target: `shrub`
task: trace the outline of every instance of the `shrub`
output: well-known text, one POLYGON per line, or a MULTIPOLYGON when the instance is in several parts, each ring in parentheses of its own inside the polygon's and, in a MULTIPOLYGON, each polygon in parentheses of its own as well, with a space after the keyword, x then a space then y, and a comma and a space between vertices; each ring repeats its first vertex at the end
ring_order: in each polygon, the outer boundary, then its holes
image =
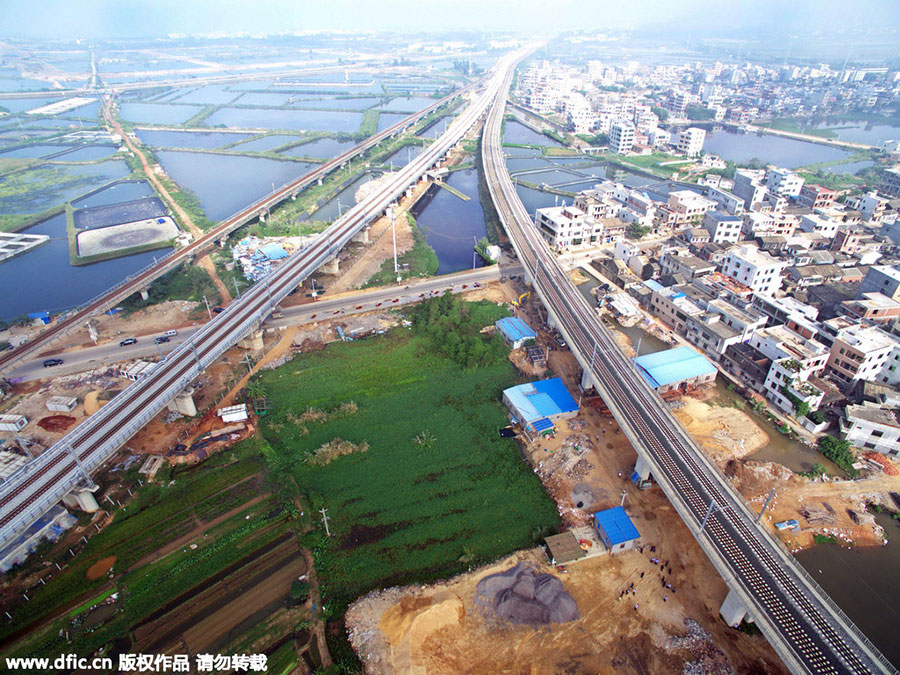
POLYGON ((820 438, 818 442, 818 448, 821 453, 840 467, 853 477, 857 476, 857 472, 852 465, 855 459, 855 455, 851 452, 849 442, 844 439, 838 439, 829 435, 825 435, 820 438))

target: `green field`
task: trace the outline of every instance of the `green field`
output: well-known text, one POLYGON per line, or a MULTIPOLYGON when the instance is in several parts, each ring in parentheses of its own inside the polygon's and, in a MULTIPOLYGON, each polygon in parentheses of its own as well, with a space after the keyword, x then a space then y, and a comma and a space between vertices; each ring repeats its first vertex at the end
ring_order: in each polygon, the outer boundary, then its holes
POLYGON ((512 440, 499 439, 497 430, 508 423, 500 392, 520 380, 501 347, 470 329, 501 316, 504 310, 490 303, 460 303, 461 315, 427 317, 428 325, 451 337, 440 351, 425 330, 399 329, 364 342, 334 343, 322 351, 300 356, 276 370, 265 372, 261 380, 272 410, 260 427, 270 446, 270 466, 281 482, 293 480, 308 495, 313 509, 327 508, 332 537, 327 538, 322 528, 307 536, 314 555, 322 590, 325 616, 340 618, 347 604, 370 589, 447 577, 533 544, 560 524, 557 510, 512 440), (368 446, 367 451, 341 456, 323 466, 309 464, 308 457, 319 447, 337 438, 368 446), (311 408, 328 413, 351 400, 359 408, 355 414, 329 415, 324 422, 303 422, 300 417, 311 408), (469 361, 486 364, 468 369, 458 364, 469 361), (474 339, 485 344, 474 348, 474 339))
MULTIPOLYGON (((398 257, 398 263, 401 267, 400 274, 403 279, 415 277, 429 277, 436 274, 439 264, 437 256, 434 250, 427 242, 414 217, 410 213, 405 213, 412 230, 414 243, 412 249, 398 257)), ((396 275, 394 271, 393 258, 383 262, 380 270, 367 281, 364 287, 384 285, 396 282, 396 275)))

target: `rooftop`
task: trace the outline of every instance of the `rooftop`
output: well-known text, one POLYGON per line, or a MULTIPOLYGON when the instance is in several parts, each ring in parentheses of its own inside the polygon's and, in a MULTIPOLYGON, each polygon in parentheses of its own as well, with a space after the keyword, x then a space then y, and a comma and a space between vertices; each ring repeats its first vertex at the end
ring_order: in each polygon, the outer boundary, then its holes
POLYGON ((640 534, 621 505, 616 507, 594 513, 594 517, 595 523, 598 529, 602 529, 608 539, 609 545, 613 546, 639 538, 640 534))
POLYGON ((516 342, 520 340, 535 339, 537 336, 534 330, 524 321, 520 318, 516 317, 506 317, 494 322, 498 329, 509 342, 516 342))
POLYGON ((896 408, 887 408, 880 404, 865 402, 861 405, 848 405, 845 410, 846 417, 849 421, 860 420, 881 425, 900 428, 900 409, 896 408))
POLYGON ((577 411, 579 406, 568 391, 560 378, 551 379, 522 384, 504 390, 504 396, 508 399, 515 409, 522 422, 529 423, 544 418, 577 411))
POLYGON ((716 367, 700 354, 689 347, 681 346, 675 348, 644 355, 634 359, 635 364, 641 374, 648 383, 655 388, 716 372, 716 367))
POLYGON ((863 353, 867 353, 892 347, 898 342, 898 339, 893 337, 879 328, 871 326, 855 326, 848 329, 840 335, 837 339, 863 353))

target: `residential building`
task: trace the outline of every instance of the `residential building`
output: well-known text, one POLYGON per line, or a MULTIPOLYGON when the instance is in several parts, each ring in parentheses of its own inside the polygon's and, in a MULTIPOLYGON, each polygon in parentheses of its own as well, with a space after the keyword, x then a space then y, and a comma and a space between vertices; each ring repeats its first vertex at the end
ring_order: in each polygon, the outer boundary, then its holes
POLYGON ((762 201, 767 191, 764 181, 766 170, 740 169, 736 169, 734 177, 734 185, 732 190, 733 194, 744 201, 744 206, 746 210, 751 210, 762 201))
POLYGON ((879 196, 877 192, 873 190, 866 194, 853 198, 848 199, 846 203, 848 208, 855 209, 861 213, 863 220, 873 223, 880 223, 884 215, 887 204, 887 200, 879 196))
POLYGON ((840 420, 841 431, 844 437, 851 445, 866 450, 871 450, 896 458, 900 457, 900 408, 895 404, 865 402, 861 405, 848 405, 845 409, 845 417, 840 420))
POLYGON ((862 247, 863 233, 857 230, 848 228, 838 229, 835 235, 830 248, 830 251, 844 253, 848 255, 855 255, 862 247))
POLYGON ((798 216, 777 212, 769 212, 749 211, 742 214, 742 230, 747 237, 792 237, 799 221, 798 216))
POLYGON ((828 240, 832 240, 838 231, 839 223, 824 216, 813 214, 807 214, 800 217, 800 229, 805 232, 814 233, 818 234, 828 240))
POLYGON ((612 153, 619 154, 626 154, 631 151, 635 140, 635 130, 634 125, 630 122, 622 120, 611 123, 609 135, 609 146, 612 153))
POLYGON ((749 343, 738 342, 728 346, 720 361, 722 367, 755 390, 760 392, 764 390, 764 384, 772 363, 771 359, 763 354, 749 343))
POLYGON ((682 274, 686 280, 691 281, 704 274, 713 273, 717 267, 713 264, 689 253, 684 252, 680 252, 676 249, 670 249, 662 254, 660 258, 660 264, 663 274, 669 275, 674 274, 682 274))
POLYGON ((766 327, 758 330, 750 336, 748 343, 773 361, 786 358, 796 359, 800 364, 801 369, 817 375, 824 370, 829 359, 829 352, 824 345, 813 339, 804 337, 783 325, 766 327))
POLYGON ((877 323, 886 323, 900 318, 900 303, 880 293, 863 293, 860 298, 845 301, 841 303, 841 310, 845 315, 877 323))
POLYGON ((726 255, 723 273, 749 287, 758 294, 773 295, 781 286, 781 274, 788 264, 752 246, 742 246, 731 250, 726 255))
POLYGON ((814 374, 812 368, 804 368, 798 360, 788 357, 773 361, 764 383, 764 396, 783 412, 796 415, 798 403, 807 403, 809 410, 817 409, 824 398, 824 392, 807 380, 814 374))
POLYGON ((842 385, 851 385, 860 379, 875 381, 899 339, 875 327, 855 326, 845 331, 835 339, 832 345, 827 365, 828 371, 842 385))
POLYGON ((585 213, 576 207, 572 206, 538 208, 535 217, 535 224, 541 234, 548 242, 551 247, 559 251, 568 249, 572 247, 596 243, 602 239, 603 224, 587 217, 585 213))
POLYGON ((739 217, 718 211, 708 211, 704 216, 703 221, 703 225, 710 234, 710 240, 716 243, 736 243, 740 238, 743 220, 739 217))
POLYGON ((740 216, 744 210, 744 200, 725 190, 720 187, 712 186, 707 184, 704 188, 704 195, 708 198, 712 200, 717 204, 716 208, 729 214, 740 216))
POLYGON ((649 310, 678 333, 685 334, 689 316, 698 316, 704 312, 703 308, 689 298, 681 286, 665 287, 654 280, 646 280, 643 284, 652 291, 649 310))
POLYGON ((678 137, 677 150, 689 157, 698 157, 702 150, 705 139, 706 133, 702 128, 690 127, 681 131, 678 137))
POLYGON ((816 184, 811 184, 802 186, 798 198, 799 203, 812 209, 818 209, 831 207, 837 193, 833 190, 828 189, 816 184))
POLYGON ((703 350, 705 354, 715 361, 719 361, 729 345, 741 342, 743 334, 726 324, 721 313, 707 312, 694 316, 688 316, 685 337, 690 343, 703 350))
POLYGON ((715 207, 715 202, 691 190, 677 190, 669 193, 667 203, 657 210, 657 222, 670 227, 681 228, 694 225, 700 225, 704 215, 715 207))
POLYGON ((765 183, 769 191, 781 196, 794 198, 798 197, 804 183, 804 179, 791 170, 779 168, 772 168, 767 171, 765 183))
POLYGON ((865 276, 861 284, 858 297, 862 297, 865 293, 880 293, 895 301, 900 301, 900 271, 894 266, 887 266, 882 265, 870 267, 865 276))

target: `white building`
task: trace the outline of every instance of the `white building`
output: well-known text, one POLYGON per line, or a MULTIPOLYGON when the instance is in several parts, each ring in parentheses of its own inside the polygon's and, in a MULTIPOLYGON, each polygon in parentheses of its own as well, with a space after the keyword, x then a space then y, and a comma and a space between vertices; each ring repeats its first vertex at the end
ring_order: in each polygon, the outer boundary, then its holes
POLYGON ((896 405, 890 406, 865 401, 862 405, 850 405, 845 408, 845 418, 841 418, 841 430, 846 440, 852 445, 863 449, 872 450, 897 458, 900 454, 900 410, 896 405))
POLYGON ((876 327, 870 326, 854 326, 842 331, 834 340, 827 365, 830 373, 838 381, 846 385, 850 385, 858 380, 877 382, 898 342, 897 338, 876 327))
POLYGON ((781 286, 781 274, 788 264, 755 247, 749 246, 742 246, 729 251, 726 256, 723 273, 733 279, 751 288, 757 293, 768 295, 773 295, 781 286))
POLYGON ((703 222, 704 228, 709 232, 711 241, 715 243, 734 243, 738 241, 740 237, 743 222, 741 218, 718 211, 709 211, 704 215, 703 222))
POLYGON ((551 247, 557 250, 564 250, 572 247, 593 244, 601 240, 603 232, 603 224, 590 218, 581 210, 574 206, 546 207, 536 211, 535 223, 543 237, 547 240, 551 247))
POLYGON ((784 412, 795 415, 795 401, 807 403, 811 411, 818 408, 824 397, 824 392, 806 380, 814 373, 813 368, 804 368, 799 360, 790 358, 783 358, 772 362, 764 384, 766 398, 784 412))
POLYGON ((609 139, 609 145, 612 152, 618 154, 625 154, 631 151, 634 144, 635 136, 635 130, 634 126, 631 122, 619 120, 610 124, 609 139))
POLYGON ((799 227, 802 231, 806 232, 819 234, 825 238, 829 239, 833 239, 838 230, 839 222, 823 216, 815 214, 801 215, 799 227))
POLYGON ((787 169, 773 168, 767 171, 765 184, 770 191, 783 197, 798 197, 804 183, 804 179, 794 172, 787 169))
POLYGON ((690 127, 681 131, 678 138, 677 146, 677 150, 689 157, 698 157, 701 153, 706 133, 702 128, 690 127))

